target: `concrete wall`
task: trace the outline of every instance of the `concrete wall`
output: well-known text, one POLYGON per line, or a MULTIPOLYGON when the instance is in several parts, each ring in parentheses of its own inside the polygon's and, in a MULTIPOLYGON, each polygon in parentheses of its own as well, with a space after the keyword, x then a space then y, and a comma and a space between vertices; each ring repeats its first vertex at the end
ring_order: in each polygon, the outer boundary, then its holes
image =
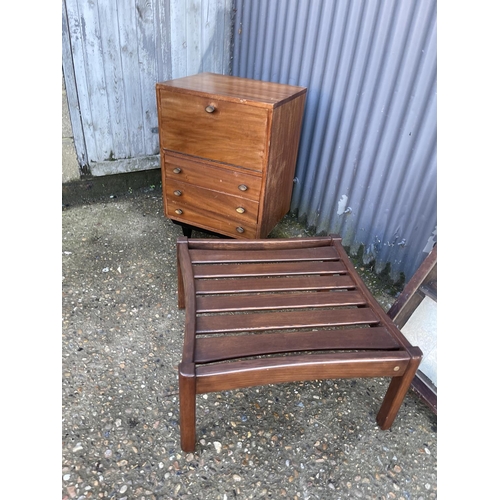
POLYGON ((62 79, 62 183, 78 180, 80 179, 80 172, 75 149, 69 111, 64 79, 64 76, 62 79))

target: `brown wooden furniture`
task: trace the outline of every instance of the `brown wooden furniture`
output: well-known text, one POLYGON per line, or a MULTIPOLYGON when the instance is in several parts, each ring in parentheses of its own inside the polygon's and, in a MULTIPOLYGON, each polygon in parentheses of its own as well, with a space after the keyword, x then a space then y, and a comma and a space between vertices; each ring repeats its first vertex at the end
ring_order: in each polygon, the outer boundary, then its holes
MULTIPOLYGON (((424 260, 387 313, 388 315, 401 330, 403 328, 425 298, 428 297, 437 302, 437 245, 435 245, 429 254, 424 260)), ((422 372, 418 370, 412 383, 412 387, 419 395, 424 402, 437 414, 437 388, 429 378, 422 372)))
POLYGON ((166 216, 188 228, 197 227, 231 237, 248 239, 265 237, 289 210, 306 92, 306 88, 209 73, 204 73, 156 84, 164 208, 166 216))
POLYGON ((191 239, 182 236, 177 242, 179 307, 186 309, 184 346, 179 371, 181 446, 184 451, 193 451, 195 447, 195 411, 197 394, 275 383, 331 378, 377 377, 392 377, 376 421, 382 429, 388 429, 392 424, 418 367, 422 354, 421 349, 412 346, 380 307, 358 275, 341 244, 339 236, 309 238, 254 240, 191 239))

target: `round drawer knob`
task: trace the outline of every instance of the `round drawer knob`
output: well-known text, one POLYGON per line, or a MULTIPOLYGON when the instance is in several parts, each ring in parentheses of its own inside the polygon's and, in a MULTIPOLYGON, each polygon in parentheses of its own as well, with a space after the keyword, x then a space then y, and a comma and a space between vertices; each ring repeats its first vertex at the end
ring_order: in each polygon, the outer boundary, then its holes
POLYGON ((236 231, 241 234, 242 233, 244 233, 244 228, 240 226, 238 227, 236 227, 236 231))
POLYGON ((214 105, 208 105, 205 109, 206 112, 209 113, 213 113, 215 110, 216 109, 214 105))
POLYGON ((175 196, 180 196, 182 195, 182 191, 178 190, 175 190, 174 193, 175 196))
POLYGON ((177 215, 181 215, 183 214, 183 210, 181 209, 176 209, 175 212, 177 215))
POLYGON ((242 214, 246 212, 246 210, 242 207, 238 207, 237 209, 236 207, 236 212, 239 212, 237 213, 242 214))
POLYGON ((248 190, 248 187, 246 185, 242 184, 238 186, 238 188, 240 191, 244 191, 248 190))
POLYGON ((181 173, 182 170, 180 170, 182 169, 178 167, 173 169, 173 173, 177 174, 181 173))

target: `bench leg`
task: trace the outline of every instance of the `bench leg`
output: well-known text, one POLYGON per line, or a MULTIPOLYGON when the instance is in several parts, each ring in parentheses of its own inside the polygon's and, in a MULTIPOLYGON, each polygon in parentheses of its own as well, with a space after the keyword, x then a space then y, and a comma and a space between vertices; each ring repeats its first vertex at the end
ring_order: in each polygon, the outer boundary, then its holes
POLYGON ((404 375, 399 377, 393 377, 391 381, 377 416, 377 423, 382 430, 388 430, 392 425, 403 401, 410 387, 412 381, 416 373, 422 357, 422 352, 417 346, 410 349, 411 358, 404 375))
POLYGON ((194 364, 187 365, 193 373, 186 373, 185 366, 183 362, 179 366, 179 392, 180 414, 180 429, 181 447, 184 452, 193 452, 195 449, 196 435, 196 381, 194 373, 194 364))

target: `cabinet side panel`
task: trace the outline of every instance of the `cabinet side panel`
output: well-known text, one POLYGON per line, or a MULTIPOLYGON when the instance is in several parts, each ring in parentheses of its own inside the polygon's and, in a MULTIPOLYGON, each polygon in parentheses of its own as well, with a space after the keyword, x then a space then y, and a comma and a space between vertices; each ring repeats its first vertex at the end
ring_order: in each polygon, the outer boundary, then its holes
MULTIPOLYGON (((165 193, 165 188, 167 180, 166 176, 164 156, 160 154, 160 163, 162 182, 162 192, 163 204, 164 216, 168 217, 167 212, 168 214, 167 203, 165 193)), ((156 86, 156 97, 158 126, 159 136, 159 142, 161 146, 162 140, 162 129, 161 106, 161 91, 158 84, 156 86)))
POLYGON ((263 198, 261 232, 262 237, 267 236, 274 227, 286 214, 290 208, 294 177, 306 94, 305 93, 274 110, 272 118, 269 157, 269 163, 265 175, 265 191, 263 198))

